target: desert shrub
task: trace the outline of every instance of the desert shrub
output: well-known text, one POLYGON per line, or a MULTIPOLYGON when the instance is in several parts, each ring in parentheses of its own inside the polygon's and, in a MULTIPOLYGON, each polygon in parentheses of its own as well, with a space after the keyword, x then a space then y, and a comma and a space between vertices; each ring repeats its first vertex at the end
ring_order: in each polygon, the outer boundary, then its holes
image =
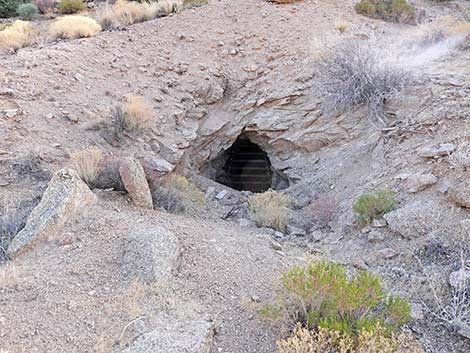
POLYGON ((317 198, 312 201, 309 207, 309 210, 316 221, 320 223, 321 226, 326 226, 333 218, 338 207, 338 197, 335 193, 329 192, 318 194, 317 198))
POLYGON ((357 220, 359 224, 364 225, 371 223, 375 219, 382 217, 386 213, 391 211, 396 207, 396 203, 393 191, 389 190, 379 190, 374 192, 366 193, 362 194, 358 199, 354 205, 353 208, 357 215, 357 220))
POLYGON ((342 33, 346 32, 346 30, 350 27, 350 23, 343 19, 339 19, 335 21, 334 24, 335 29, 342 33))
POLYGON ((17 9, 17 13, 20 18, 27 20, 31 20, 36 17, 38 13, 38 9, 36 5, 32 3, 28 3, 24 4, 20 4, 17 9))
POLYGON ((160 10, 159 4, 154 2, 150 3, 139 3, 131 1, 122 0, 118 0, 112 7, 111 12, 114 17, 115 21, 123 25, 130 25, 136 23, 145 21, 154 18, 160 10))
POLYGON ((183 3, 182 7, 186 9, 186 8, 190 8, 204 5, 208 3, 208 0, 184 0, 183 3))
POLYGON ((403 23, 408 22, 414 20, 414 8, 408 4, 406 0, 362 0, 355 5, 356 12, 360 14, 374 18, 386 20, 387 21, 403 23))
POLYGON ((150 127, 152 123, 152 119, 154 115, 153 108, 146 100, 144 97, 133 94, 129 94, 125 96, 124 103, 116 105, 111 112, 111 122, 114 134, 118 136, 125 131, 140 131, 150 127))
POLYGON ((317 86, 325 97, 322 106, 323 114, 330 116, 347 112, 356 105, 361 104, 365 105, 368 111, 367 116, 374 123, 378 121, 385 125, 387 124, 384 108, 385 102, 395 96, 404 89, 410 80, 409 74, 397 66, 383 61, 383 53, 366 44, 355 41, 348 41, 326 50, 317 62, 316 66, 317 86))
POLYGON ((53 11, 56 5, 56 2, 53 0, 35 0, 34 3, 37 7, 40 13, 45 14, 47 14, 53 11))
POLYGON ((285 339, 278 341, 278 353, 425 353, 418 341, 409 333, 402 332, 398 334, 387 335, 386 331, 379 324, 369 331, 363 329, 355 340, 337 331, 325 329, 311 330, 298 325, 291 336, 285 339))
POLYGON ((14 53, 19 49, 27 46, 31 44, 37 34, 37 31, 33 25, 28 22, 17 20, 11 24, 7 26, 2 30, 0 32, 0 52, 10 52, 14 53))
POLYGON ((160 8, 160 10, 163 14, 168 15, 172 13, 178 13, 183 10, 184 1, 182 0, 157 0, 158 4, 160 8))
POLYGON ((165 180, 164 184, 153 192, 153 197, 154 205, 163 208, 168 211, 171 212, 181 213, 187 210, 195 209, 205 205, 206 200, 203 192, 187 178, 184 176, 172 174, 165 180))
POLYGON ((120 24, 120 23, 111 6, 107 3, 105 5, 97 10, 96 17, 97 22, 99 23, 103 30, 113 30, 119 28, 120 24))
POLYGON ((293 202, 292 198, 287 195, 270 190, 263 193, 253 195, 248 198, 248 204, 253 220, 261 227, 269 227, 281 231, 285 230, 288 220, 288 208, 293 202))
POLYGON ((368 271, 360 271, 353 278, 348 278, 344 266, 324 261, 320 261, 311 264, 306 267, 295 266, 283 276, 283 285, 292 301, 293 305, 289 310, 298 321, 313 329, 320 327, 345 333, 349 335, 359 332, 363 329, 369 330, 378 323, 393 331, 408 321, 410 309, 408 304, 397 298, 385 299, 380 278, 368 271), (389 303, 393 316, 389 316, 389 310, 383 308, 389 303))
POLYGON ((65 39, 71 39, 78 38, 91 37, 101 31, 100 25, 93 19, 85 16, 73 15, 63 16, 52 22, 49 28, 49 32, 53 37, 65 39))
POLYGON ((84 150, 78 151, 71 154, 70 158, 71 162, 71 166, 76 170, 81 179, 87 183, 88 185, 93 186, 101 171, 103 167, 103 153, 99 148, 95 147, 90 147, 84 150))
POLYGON ((0 18, 5 18, 14 17, 17 13, 17 9, 19 5, 23 3, 23 1, 19 0, 0 0, 0 18))
POLYGON ((58 5, 59 12, 63 14, 73 14, 77 13, 86 9, 86 6, 83 0, 61 0, 58 5))

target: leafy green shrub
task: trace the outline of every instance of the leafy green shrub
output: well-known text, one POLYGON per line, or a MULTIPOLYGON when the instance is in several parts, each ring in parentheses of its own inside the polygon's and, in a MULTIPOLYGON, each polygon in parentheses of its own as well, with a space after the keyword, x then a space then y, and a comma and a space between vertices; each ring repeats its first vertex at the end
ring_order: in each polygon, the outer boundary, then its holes
POLYGON ((413 21, 415 17, 414 12, 414 8, 408 4, 406 0, 362 0, 355 5, 356 12, 363 15, 392 22, 406 23, 413 21))
POLYGON ((320 328, 338 332, 353 337, 357 336, 362 330, 371 331, 378 325, 390 333, 394 332, 410 320, 410 306, 404 299, 397 297, 387 297, 384 293, 380 278, 372 273, 365 271, 361 271, 351 278, 348 277, 344 266, 322 260, 311 264, 305 267, 296 266, 283 275, 282 282, 287 295, 284 311, 290 317, 294 317, 296 321, 301 323, 311 330, 320 328))
POLYGON ((61 0, 58 6, 59 11, 63 14, 72 14, 85 10, 86 6, 83 0, 61 0))
POLYGON ((379 190, 374 192, 362 194, 356 202, 353 207, 353 208, 357 215, 357 220, 359 224, 364 225, 371 223, 373 219, 381 218, 385 213, 392 211, 396 205, 394 194, 391 190, 379 190))
POLYGON ((24 2, 23 1, 15 0, 0 0, 0 18, 5 18, 14 17, 16 14, 17 9, 20 4, 24 2))
POLYGON ((38 13, 38 9, 36 5, 32 3, 26 3, 24 4, 20 4, 17 9, 17 13, 19 17, 25 20, 31 20, 35 17, 36 17, 38 13))
POLYGON ((284 231, 288 220, 288 208, 293 202, 292 198, 287 195, 270 190, 263 193, 253 195, 248 198, 248 203, 251 214, 255 222, 261 227, 268 227, 276 229, 280 231, 284 231))

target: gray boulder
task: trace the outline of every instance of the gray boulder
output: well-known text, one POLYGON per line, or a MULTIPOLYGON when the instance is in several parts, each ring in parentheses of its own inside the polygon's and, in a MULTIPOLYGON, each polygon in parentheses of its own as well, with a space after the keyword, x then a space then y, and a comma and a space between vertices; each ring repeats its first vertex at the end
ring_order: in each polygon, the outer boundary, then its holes
POLYGON ((126 157, 121 162, 119 168, 119 173, 125 188, 129 194, 130 197, 136 206, 142 208, 153 208, 153 202, 151 193, 144 170, 140 162, 130 157, 126 157))
POLYGON ((69 169, 63 169, 54 174, 40 202, 33 210, 30 215, 24 228, 12 240, 7 250, 7 254, 10 258, 14 258, 23 253, 29 250, 39 241, 53 235, 62 228, 65 223, 80 214, 80 212, 96 201, 96 197, 78 175, 76 171, 69 169))

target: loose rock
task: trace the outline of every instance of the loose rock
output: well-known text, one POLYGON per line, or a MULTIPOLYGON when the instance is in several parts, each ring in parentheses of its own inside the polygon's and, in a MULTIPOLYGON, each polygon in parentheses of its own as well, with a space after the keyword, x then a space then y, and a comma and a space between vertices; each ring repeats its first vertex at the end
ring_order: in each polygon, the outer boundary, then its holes
POLYGON ((119 173, 123 183, 132 200, 137 207, 146 208, 153 208, 153 203, 150 190, 143 167, 138 161, 130 157, 126 157, 121 162, 119 169, 119 173))

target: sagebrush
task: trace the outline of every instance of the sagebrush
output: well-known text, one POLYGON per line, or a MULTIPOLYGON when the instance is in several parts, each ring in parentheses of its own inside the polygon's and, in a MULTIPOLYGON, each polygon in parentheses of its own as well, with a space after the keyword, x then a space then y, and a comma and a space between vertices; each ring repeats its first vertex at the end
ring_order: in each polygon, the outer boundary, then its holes
POLYGON ((38 9, 36 5, 32 3, 27 3, 23 4, 20 4, 17 9, 17 13, 19 17, 25 20, 31 20, 36 17, 38 13, 38 9))
POLYGON ((360 225, 365 225, 371 223, 375 219, 379 219, 385 214, 391 211, 395 208, 396 204, 395 196, 393 191, 389 190, 379 190, 371 192, 362 194, 354 204, 353 208, 357 216, 357 220, 360 225))
POLYGON ((322 107, 323 115, 332 116, 350 111, 355 105, 363 105, 367 107, 367 117, 374 123, 378 121, 383 125, 387 125, 388 121, 385 109, 385 102, 394 97, 406 87, 411 79, 410 74, 394 63, 383 60, 384 53, 369 45, 354 41, 343 42, 331 48, 326 48, 316 63, 315 68, 317 86, 324 97, 322 107))
POLYGON ((0 0, 0 18, 5 18, 14 17, 16 14, 17 9, 19 5, 23 3, 23 1, 15 0, 0 0))
POLYGON ((186 211, 196 210, 205 205, 206 201, 204 193, 190 180, 184 176, 175 174, 168 176, 162 185, 152 192, 153 199, 155 207, 160 207, 170 212, 179 213, 186 211))
POLYGON ((263 193, 253 195, 248 198, 248 203, 251 215, 254 221, 261 227, 269 227, 284 232, 288 221, 288 207, 293 204, 293 199, 287 195, 274 191, 270 190, 263 193))
POLYGON ((59 12, 63 14, 74 14, 85 10, 86 6, 83 0, 61 0, 58 5, 59 12))

